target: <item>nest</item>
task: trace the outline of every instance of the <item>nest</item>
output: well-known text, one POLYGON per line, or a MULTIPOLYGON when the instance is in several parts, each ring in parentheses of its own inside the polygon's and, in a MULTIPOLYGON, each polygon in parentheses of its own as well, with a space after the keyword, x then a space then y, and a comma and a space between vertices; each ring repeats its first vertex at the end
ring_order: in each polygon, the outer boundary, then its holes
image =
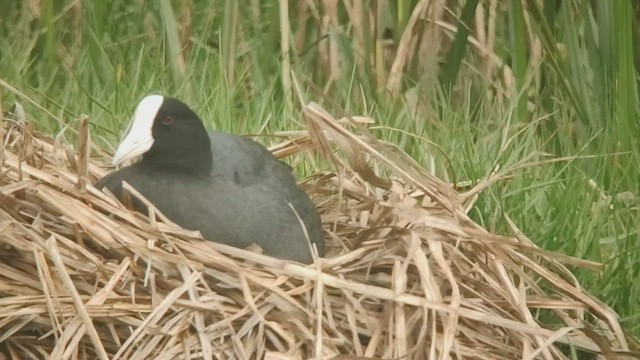
POLYGON ((338 121, 313 102, 304 108, 309 131, 273 148, 278 156, 315 149, 328 165, 301 184, 312 196, 323 217, 328 255, 309 266, 275 259, 247 249, 239 249, 203 240, 198 233, 181 229, 156 210, 146 218, 89 185, 107 172, 103 164, 108 157, 89 142, 87 121, 78 129, 80 143, 76 151, 60 137, 53 139, 35 133, 29 123, 5 118, 1 129, 4 142, 0 186, 0 353, 9 358, 148 359, 308 359, 312 358, 373 359, 565 359, 571 348, 611 358, 634 354, 614 312, 583 290, 566 266, 599 267, 595 264, 542 251, 514 227, 515 238, 490 233, 466 216, 476 190, 460 194, 452 186, 432 176, 397 149, 369 135, 360 122, 351 118, 338 121))

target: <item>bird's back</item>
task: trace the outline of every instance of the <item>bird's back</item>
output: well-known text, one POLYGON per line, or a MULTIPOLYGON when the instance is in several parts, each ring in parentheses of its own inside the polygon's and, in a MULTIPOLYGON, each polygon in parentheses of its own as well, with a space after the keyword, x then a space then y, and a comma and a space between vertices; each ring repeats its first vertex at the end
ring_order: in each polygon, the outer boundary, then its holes
POLYGON ((258 143, 250 139, 243 137, 226 133, 212 131, 208 133, 211 143, 211 151, 213 155, 212 176, 217 176, 232 177, 239 185, 244 186, 252 185, 261 182, 277 181, 275 182, 286 181, 289 186, 289 177, 295 181, 291 175, 291 167, 275 158, 267 149, 258 143), (283 177, 284 173, 288 175, 283 177))

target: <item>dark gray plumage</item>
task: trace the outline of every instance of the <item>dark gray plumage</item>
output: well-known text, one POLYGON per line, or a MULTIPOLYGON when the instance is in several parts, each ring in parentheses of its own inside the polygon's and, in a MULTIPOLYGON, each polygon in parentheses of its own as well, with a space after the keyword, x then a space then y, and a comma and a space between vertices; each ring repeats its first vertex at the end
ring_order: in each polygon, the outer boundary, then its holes
MULTIPOLYGON (((122 200, 122 180, 126 181, 141 193, 174 222, 187 229, 198 230, 208 239, 242 248, 254 242, 262 247, 265 253, 275 257, 307 263, 313 261, 300 219, 305 225, 309 239, 315 243, 322 257, 324 244, 321 222, 315 206, 304 191, 298 188, 289 166, 279 161, 264 147, 250 139, 219 132, 207 132, 198 116, 181 101, 168 97, 156 98, 157 109, 151 106, 151 114, 144 114, 143 100, 136 111, 131 129, 120 147, 126 147, 127 138, 137 131, 145 140, 130 143, 143 144, 143 157, 141 161, 105 176, 96 183, 97 188, 107 188, 122 200), (135 120, 145 116, 153 116, 153 121, 145 120, 152 127, 150 133, 138 131, 145 126, 136 127, 135 120)), ((134 200, 132 204, 136 210, 146 214, 146 206, 134 200)), ((119 148, 115 157, 124 152, 119 148)))

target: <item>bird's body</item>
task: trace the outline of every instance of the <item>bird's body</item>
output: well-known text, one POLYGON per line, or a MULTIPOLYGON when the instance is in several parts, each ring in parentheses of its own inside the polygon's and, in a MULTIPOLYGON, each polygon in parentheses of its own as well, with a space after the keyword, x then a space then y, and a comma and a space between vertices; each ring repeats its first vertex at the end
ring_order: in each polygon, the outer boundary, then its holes
MULTIPOLYGON (((269 255, 280 258, 308 263, 312 261, 309 240, 314 243, 322 257, 324 244, 320 218, 314 205, 305 192, 298 188, 290 167, 277 159, 263 146, 247 138, 219 132, 206 133, 199 119, 201 130, 193 130, 194 120, 188 127, 172 126, 183 120, 165 108, 176 99, 165 98, 157 111, 162 120, 171 117, 171 122, 158 124, 158 118, 154 121, 151 144, 140 161, 112 173, 99 180, 95 187, 107 188, 122 200, 122 181, 126 181, 149 200, 170 219, 186 229, 199 230, 206 239, 243 248, 256 243, 269 255), (174 137, 180 135, 188 139, 181 139, 174 137)), ((134 200, 132 204, 136 210, 146 214, 147 208, 141 203, 134 200)))

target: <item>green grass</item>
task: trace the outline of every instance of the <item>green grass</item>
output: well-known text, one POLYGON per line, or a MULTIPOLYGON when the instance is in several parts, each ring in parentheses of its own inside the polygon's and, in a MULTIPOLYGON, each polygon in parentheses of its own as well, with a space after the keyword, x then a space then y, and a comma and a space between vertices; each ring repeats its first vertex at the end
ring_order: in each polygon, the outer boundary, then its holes
MULTIPOLYGON (((504 80, 503 69, 490 63, 475 46, 465 43, 465 37, 445 30, 440 40, 439 63, 425 60, 430 53, 417 47, 403 68, 400 92, 390 93, 384 89, 395 51, 379 44, 386 40, 398 47, 417 1, 396 1, 371 24, 369 17, 355 18, 340 5, 335 20, 342 25, 318 36, 318 22, 325 10, 318 4, 319 18, 311 10, 301 17, 300 2, 290 2, 291 66, 295 73, 316 83, 351 114, 371 114, 378 122, 375 134, 399 145, 426 166, 434 156, 437 174, 461 181, 486 177, 494 168, 508 169, 527 159, 529 164, 483 191, 471 215, 487 228, 506 234, 512 233, 503 216, 506 212, 531 239, 544 248, 607 264, 602 273, 574 269, 583 285, 618 311, 630 332, 640 336, 640 246, 638 195, 640 191, 640 128, 638 90, 638 25, 629 2, 544 1, 506 2, 491 22, 487 2, 461 7, 450 1, 454 14, 443 13, 442 20, 456 26, 467 27, 470 35, 477 36, 471 8, 484 5, 485 29, 493 25, 496 37, 492 52, 513 69, 514 80, 510 87, 504 80), (342 71, 335 78, 326 55, 326 45, 331 40, 342 71), (356 45, 356 31, 376 25, 377 33, 364 32, 361 53, 356 45), (536 164, 547 157, 530 155, 541 152, 569 160, 536 164), (437 144, 445 151, 441 153, 422 137, 437 144)), ((119 0, 109 2, 47 1, 36 17, 24 2, 0 1, 0 77, 53 113, 59 120, 47 116, 26 101, 20 100, 41 131, 55 134, 83 114, 90 116, 94 138, 104 146, 113 145, 139 98, 153 91, 188 100, 212 128, 238 133, 261 133, 302 128, 300 110, 286 105, 291 94, 282 86, 282 62, 279 1, 223 2, 210 1, 174 2, 134 2, 119 0)), ((18 96, 2 89, 2 105, 6 107, 18 96)), ((427 25, 420 21, 412 31, 420 35, 427 25)), ((322 102, 323 98, 308 92, 307 99, 322 102)), ((372 11, 371 1, 365 1, 364 11, 372 11)))

